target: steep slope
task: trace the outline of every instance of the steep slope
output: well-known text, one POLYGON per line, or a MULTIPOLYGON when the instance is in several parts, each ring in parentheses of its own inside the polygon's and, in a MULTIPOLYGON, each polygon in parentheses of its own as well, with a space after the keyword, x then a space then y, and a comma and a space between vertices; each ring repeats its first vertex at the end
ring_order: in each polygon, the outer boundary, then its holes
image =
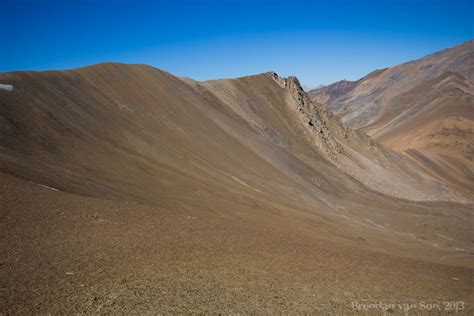
POLYGON ((474 88, 472 84, 459 74, 448 72, 432 80, 428 81, 401 95, 396 97, 390 102, 389 109, 382 114, 375 124, 365 127, 373 137, 382 142, 387 146, 410 156, 433 173, 454 183, 460 184, 468 188, 474 188, 474 88))
POLYGON ((422 83, 440 76, 449 71, 460 74, 472 83, 474 79, 474 41, 470 41, 463 44, 449 48, 417 60, 406 63, 387 69, 375 71, 360 80, 353 82, 344 81, 335 83, 318 90, 309 91, 313 99, 321 101, 345 123, 355 128, 360 128, 375 123, 381 113, 388 108, 388 102, 393 98, 412 89, 422 83))
POLYGON ((203 84, 226 104, 232 108, 236 113, 246 120, 249 126, 275 144, 301 159, 315 165, 312 161, 315 152, 320 154, 328 161, 367 186, 371 189, 393 196, 417 200, 445 199, 449 196, 454 197, 447 187, 418 170, 412 165, 398 155, 389 151, 375 143, 363 133, 351 130, 342 125, 322 106, 316 102, 312 102, 303 90, 295 77, 281 78, 276 73, 268 73, 267 78, 257 77, 249 77, 232 80, 207 82, 203 84), (279 100, 287 100, 283 103, 265 99, 269 95, 262 87, 262 82, 267 86, 271 86, 267 81, 270 76, 283 88, 290 92, 286 95, 278 96, 279 100), (282 130, 285 135, 278 135, 282 130), (250 99, 242 98, 249 95, 250 99))
POLYGON ((472 149, 474 145, 471 131, 474 126, 473 118, 474 108, 473 90, 474 74, 474 40, 461 45, 450 48, 418 60, 387 69, 375 72, 355 82, 343 81, 309 93, 313 99, 321 101, 345 123, 365 131, 374 138, 391 148, 404 153, 433 175, 469 190, 473 185, 473 174, 472 149))
MULTIPOLYGON (((186 282, 194 284, 190 291, 203 290, 203 285, 217 282, 212 272, 194 275, 190 273, 210 264, 202 258, 210 257, 227 262, 225 271, 220 270, 221 281, 232 289, 238 286, 235 275, 251 278, 264 269, 270 271, 273 281, 286 272, 280 264, 289 258, 286 250, 295 248, 295 265, 308 266, 317 261, 329 241, 335 250, 327 253, 324 266, 335 260, 343 260, 329 272, 333 277, 348 264, 352 272, 358 261, 374 253, 383 261, 410 262, 405 268, 412 271, 420 264, 435 272, 430 275, 467 300, 471 298, 466 290, 472 283, 472 206, 449 202, 464 199, 449 187, 420 170, 408 160, 371 141, 365 134, 345 128, 323 107, 311 101, 294 77, 282 78, 273 73, 235 79, 201 82, 178 78, 168 73, 148 66, 107 63, 69 71, 0 73, 0 83, 13 86, 11 90, 0 91, 0 170, 3 184, 2 239, 5 263, 1 265, 2 284, 7 284, 6 311, 60 310, 69 304, 89 304, 88 312, 108 306, 109 297, 95 299, 86 291, 75 297, 72 289, 64 289, 63 273, 78 273, 77 284, 87 283, 87 290, 107 294, 107 285, 101 287, 105 275, 111 277, 114 289, 123 281, 127 286, 117 289, 124 300, 133 300, 133 291, 154 284, 143 299, 150 305, 158 292, 185 287, 186 282), (20 290, 29 286, 27 280, 55 284, 69 294, 61 298, 54 288, 20 290), (94 272, 104 263, 101 252, 117 260, 108 262, 114 274, 94 272), (33 245, 42 259, 37 263, 26 255, 31 251, 29 245, 33 245), (336 256, 354 247, 367 255, 336 256), (46 302, 54 299, 55 303, 29 307, 27 301, 46 302), (261 252, 267 249, 261 261, 245 260, 261 252), (279 234, 284 237, 279 241, 285 251, 280 253, 274 243, 279 234), (101 224, 112 237, 88 226, 101 224), (91 279, 81 280, 81 271, 89 271, 91 279), (69 231, 73 232, 64 244, 58 243, 69 231), (83 257, 87 254, 95 258, 88 264, 83 257), (460 283, 452 284, 453 275, 459 275, 460 283), (240 270, 246 262, 250 262, 249 270, 240 270), (305 257, 306 251, 314 251, 315 256, 305 257), (21 270, 14 262, 22 257, 21 270), (164 279, 156 278, 157 271, 163 272, 164 279), (81 250, 63 251, 75 245, 81 250), (134 260, 119 254, 131 254, 134 260), (33 277, 26 273, 35 270, 33 277)), ((303 308, 327 301, 328 297, 309 299, 299 295, 309 284, 293 286, 293 294, 284 299, 285 304, 296 298, 303 308)), ((201 310, 226 310, 230 300, 218 292, 215 307, 201 310)), ((332 293, 344 300, 351 296, 343 294, 346 283, 335 286, 332 293)), ((166 304, 159 311, 173 311, 173 295, 166 294, 166 304)), ((380 259, 367 259, 366 267, 383 268, 380 259)), ((432 295, 448 299, 449 291, 433 290, 432 295)), ((256 287, 250 287, 262 301, 266 296, 256 287)), ((401 293, 412 284, 408 279, 397 291, 401 293)), ((412 285, 419 288, 429 280, 421 278, 412 285)), ((326 270, 318 268, 312 280, 316 280, 326 270)), ((309 269, 302 269, 295 277, 304 278, 309 269)), ((403 268, 395 273, 392 280, 402 278, 403 268)), ((283 285, 291 288, 291 278, 286 278, 283 285)), ((245 298, 241 296, 235 304, 244 304, 245 298)), ((272 282, 268 287, 282 290, 272 282)), ((363 280, 368 275, 360 269, 363 280)), ((183 301, 190 305, 191 297, 183 301)))

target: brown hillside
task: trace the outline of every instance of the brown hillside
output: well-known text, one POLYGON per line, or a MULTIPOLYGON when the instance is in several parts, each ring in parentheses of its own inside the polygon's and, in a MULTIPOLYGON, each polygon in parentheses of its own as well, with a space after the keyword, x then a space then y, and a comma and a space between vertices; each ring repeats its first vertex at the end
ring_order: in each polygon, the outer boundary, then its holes
POLYGON ((295 77, 282 78, 272 72, 243 78, 202 82, 179 78, 150 66, 107 63, 68 71, 0 73, 0 82, 14 86, 12 90, 0 90, 0 155, 2 248, 0 313, 151 312, 279 312, 284 311, 348 313, 351 299, 380 299, 408 297, 472 302, 473 266, 472 205, 466 203, 473 197, 450 187, 449 180, 435 177, 408 158, 384 148, 365 135, 342 126, 323 106, 310 100, 295 77))

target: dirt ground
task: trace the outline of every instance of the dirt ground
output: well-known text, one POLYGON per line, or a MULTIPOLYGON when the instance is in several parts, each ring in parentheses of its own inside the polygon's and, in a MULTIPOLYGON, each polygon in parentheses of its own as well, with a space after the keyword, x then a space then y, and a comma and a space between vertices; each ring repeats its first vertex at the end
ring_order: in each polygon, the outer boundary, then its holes
MULTIPOLYGON (((450 266, 390 255, 355 246, 352 242, 332 241, 326 238, 312 238, 291 229, 275 229, 270 225, 256 226, 252 222, 215 216, 196 217, 183 211, 178 212, 132 203, 110 201, 79 196, 57 191, 1 173, 0 197, 2 202, 1 213, 0 312, 8 314, 45 313, 259 313, 354 313, 353 302, 439 302, 464 301, 466 315, 474 311, 474 272, 472 268, 450 266)), ((424 311, 419 307, 411 309, 412 313, 445 314, 446 310, 424 311)), ((380 307, 361 312, 382 313, 380 307)), ((388 311, 401 312, 397 306, 388 311)))

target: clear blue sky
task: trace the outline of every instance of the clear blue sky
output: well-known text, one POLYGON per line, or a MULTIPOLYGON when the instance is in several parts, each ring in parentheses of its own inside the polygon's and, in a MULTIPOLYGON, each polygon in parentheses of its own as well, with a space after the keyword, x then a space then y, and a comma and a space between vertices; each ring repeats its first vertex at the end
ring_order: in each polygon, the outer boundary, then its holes
POLYGON ((354 80, 373 70, 398 64, 474 38, 474 1, 442 0, 317 1, 230 1, 146 1, 88 0, 82 1, 0 0, 0 19, 1 23, 0 72, 19 70, 67 69, 107 61, 149 64, 176 74, 201 80, 240 76, 274 70, 283 75, 295 74, 307 86, 326 84, 342 79, 354 80))

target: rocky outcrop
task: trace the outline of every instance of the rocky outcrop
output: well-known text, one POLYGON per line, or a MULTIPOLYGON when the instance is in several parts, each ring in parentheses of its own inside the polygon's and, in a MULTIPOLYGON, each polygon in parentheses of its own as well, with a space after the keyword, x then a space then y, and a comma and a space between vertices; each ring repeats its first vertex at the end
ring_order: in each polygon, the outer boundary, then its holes
POLYGON ((416 170, 396 153, 389 150, 380 144, 374 141, 362 131, 357 131, 345 126, 322 105, 311 99, 301 86, 297 78, 293 76, 286 78, 279 77, 275 72, 270 72, 271 78, 287 91, 290 101, 286 103, 291 107, 295 115, 309 133, 305 133, 309 141, 315 146, 317 151, 337 167, 375 191, 390 195, 417 200, 429 200, 436 199, 436 193, 414 189, 408 190, 407 183, 413 188, 417 186, 418 181, 424 182, 424 187, 441 188, 445 194, 449 194, 445 186, 429 176, 419 176, 416 170))
POLYGON ((319 150, 332 160, 337 160, 340 154, 344 152, 344 148, 337 140, 331 129, 331 125, 339 129, 343 129, 342 125, 338 127, 338 123, 326 109, 320 104, 311 100, 307 93, 302 87, 297 77, 293 76, 286 78, 281 77, 274 72, 269 72, 274 81, 279 84, 282 88, 286 89, 296 102, 296 112, 303 123, 312 133, 312 140, 319 150))

